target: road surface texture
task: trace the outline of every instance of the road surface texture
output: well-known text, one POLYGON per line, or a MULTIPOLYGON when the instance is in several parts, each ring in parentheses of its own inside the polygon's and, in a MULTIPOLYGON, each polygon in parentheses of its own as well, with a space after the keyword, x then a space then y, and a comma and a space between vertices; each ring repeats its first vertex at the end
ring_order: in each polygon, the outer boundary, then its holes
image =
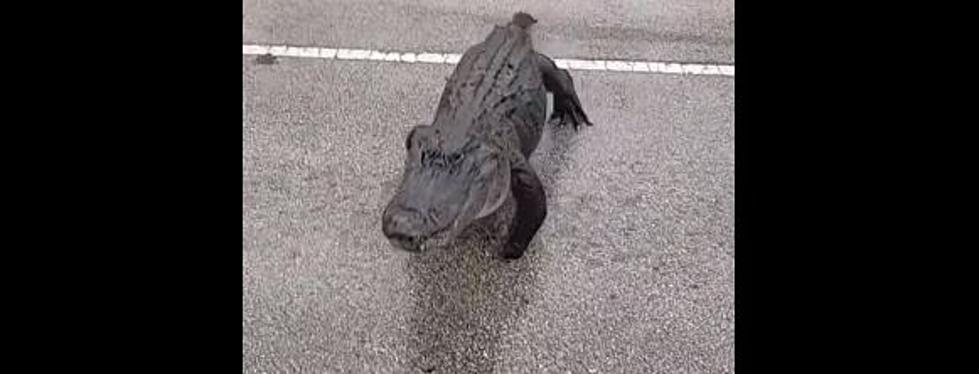
MULTIPOLYGON (((243 56, 243 373, 734 373, 734 77, 572 70, 582 104, 596 126, 574 131, 549 127, 531 162, 541 175, 549 201, 548 217, 523 259, 508 263, 495 256, 512 202, 501 213, 483 220, 454 245, 415 255, 393 249, 380 230, 380 215, 400 179, 404 137, 412 126, 431 122, 440 92, 454 65, 283 58, 271 65, 257 64, 255 56, 243 56)), ((534 36, 538 49, 556 58, 627 59, 734 64, 734 1, 495 1, 340 1, 244 0, 244 43, 460 53, 520 9, 538 18, 534 36)))

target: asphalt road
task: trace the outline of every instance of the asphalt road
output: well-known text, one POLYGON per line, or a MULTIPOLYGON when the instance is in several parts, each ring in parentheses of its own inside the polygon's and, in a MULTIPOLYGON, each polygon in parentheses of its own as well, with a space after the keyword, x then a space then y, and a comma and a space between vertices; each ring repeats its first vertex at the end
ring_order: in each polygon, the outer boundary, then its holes
MULTIPOLYGON (((412 125, 430 122, 451 65, 283 58, 273 65, 254 64, 255 56, 243 56, 243 372, 388 373, 715 373, 734 372, 734 77, 572 71, 583 104, 595 125, 580 132, 551 128, 531 161, 541 175, 549 201, 549 215, 523 260, 503 262, 494 255, 508 210, 474 227, 457 244, 417 255, 394 250, 380 232, 380 213, 398 183, 405 135, 412 125)), ((615 2, 558 1, 547 4, 532 2, 421 1, 411 5, 372 1, 244 1, 244 42, 460 53, 519 8, 539 19, 538 50, 562 58, 638 58, 662 61, 734 63, 733 1, 615 2)))

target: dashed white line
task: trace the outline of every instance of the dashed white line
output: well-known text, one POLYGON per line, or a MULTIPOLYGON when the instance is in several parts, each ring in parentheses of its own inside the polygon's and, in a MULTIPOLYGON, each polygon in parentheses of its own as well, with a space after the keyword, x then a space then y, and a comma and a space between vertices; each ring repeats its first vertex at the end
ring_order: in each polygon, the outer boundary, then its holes
POLYGON ((422 53, 417 55, 417 61, 421 62, 430 63, 442 63, 448 58, 444 54, 432 53, 422 53))
MULTIPOLYGON (((372 51, 368 50, 356 49, 337 49, 336 57, 337 59, 352 60, 366 60, 370 55, 372 51)), ((299 58, 304 56, 298 56, 292 55, 299 58)))
MULTIPOLYGON (((456 64, 461 58, 461 54, 451 53, 379 51, 363 49, 260 45, 244 44, 243 49, 243 55, 259 55, 270 54, 276 56, 289 57, 352 60, 381 61, 415 63, 456 64)), ((650 61, 606 60, 572 59, 555 58, 555 64, 559 67, 572 70, 588 70, 664 74, 693 75, 714 75, 734 77, 734 65, 686 63, 650 61)))
POLYGON ((454 64, 458 63, 461 59, 462 55, 461 54, 449 53, 451 54, 447 54, 447 58, 445 62, 449 64, 454 64))

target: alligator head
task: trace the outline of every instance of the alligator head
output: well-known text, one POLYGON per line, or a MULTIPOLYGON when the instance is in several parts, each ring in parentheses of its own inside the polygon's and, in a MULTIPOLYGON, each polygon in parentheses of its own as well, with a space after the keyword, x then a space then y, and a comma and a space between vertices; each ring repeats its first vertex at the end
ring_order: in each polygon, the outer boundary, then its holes
POLYGON ((384 210, 382 220, 382 232, 396 248, 414 252, 422 251, 426 243, 435 237, 453 239, 474 220, 491 214, 509 197, 510 179, 510 166, 500 149, 488 143, 473 139, 453 142, 433 126, 415 126, 407 136, 405 145, 407 153, 401 184, 396 194, 384 210))

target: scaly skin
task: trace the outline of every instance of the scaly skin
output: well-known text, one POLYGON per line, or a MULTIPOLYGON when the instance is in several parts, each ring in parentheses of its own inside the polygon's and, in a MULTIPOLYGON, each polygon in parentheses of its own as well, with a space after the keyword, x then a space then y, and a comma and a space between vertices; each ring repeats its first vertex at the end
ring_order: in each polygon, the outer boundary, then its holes
POLYGON ((446 84, 432 125, 414 127, 406 138, 407 157, 401 186, 383 213, 382 230, 395 247, 418 252, 426 240, 443 233, 453 237, 477 218, 484 217, 496 211, 511 192, 516 202, 516 211, 502 257, 512 259, 521 257, 546 217, 546 198, 539 178, 527 161, 539 143, 546 120, 546 92, 554 94, 554 112, 551 119, 562 124, 571 124, 576 131, 583 124, 592 125, 582 109, 568 71, 558 68, 550 58, 534 51, 528 28, 537 21, 525 13, 516 13, 508 26, 496 26, 485 40, 466 51, 446 84))

